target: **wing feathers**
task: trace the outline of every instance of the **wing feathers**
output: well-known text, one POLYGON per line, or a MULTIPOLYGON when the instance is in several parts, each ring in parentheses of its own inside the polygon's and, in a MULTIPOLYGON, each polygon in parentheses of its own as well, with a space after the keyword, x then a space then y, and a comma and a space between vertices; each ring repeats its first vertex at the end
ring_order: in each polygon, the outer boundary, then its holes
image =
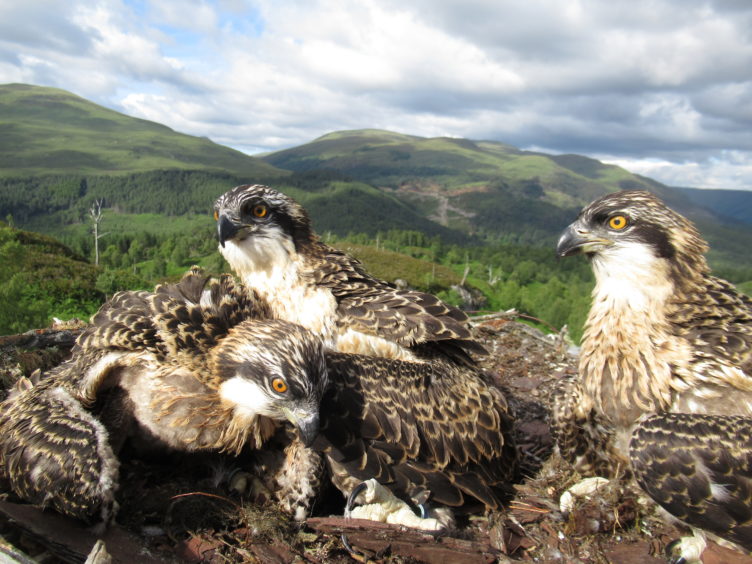
POLYGON ((336 461, 361 480, 377 476, 363 472, 363 467, 346 460, 348 452, 364 452, 370 469, 389 476, 392 488, 408 494, 415 486, 429 490, 434 500, 453 506, 464 505, 467 495, 489 507, 497 507, 515 470, 516 455, 511 436, 511 426, 503 396, 484 382, 473 370, 440 361, 430 364, 423 364, 339 353, 328 353, 327 360, 331 389, 322 403, 322 441, 327 443, 336 461), (345 413, 338 406, 363 406, 345 413), (388 460, 393 466, 388 472, 384 465, 388 460))
POLYGON ((393 285, 369 275, 358 260, 320 243, 317 256, 303 275, 311 284, 329 288, 338 302, 338 322, 341 328, 351 327, 360 332, 380 336, 407 347, 434 342, 454 341, 461 348, 483 354, 486 350, 472 339, 467 323, 467 316, 461 310, 445 303, 433 295, 417 291, 396 289, 393 285))
POLYGON ((630 446, 630 456, 636 479, 648 494, 675 517, 692 526, 699 527, 739 544, 747 550, 752 550, 752 420, 738 416, 717 416, 686 414, 662 414, 649 417, 635 431, 630 446))

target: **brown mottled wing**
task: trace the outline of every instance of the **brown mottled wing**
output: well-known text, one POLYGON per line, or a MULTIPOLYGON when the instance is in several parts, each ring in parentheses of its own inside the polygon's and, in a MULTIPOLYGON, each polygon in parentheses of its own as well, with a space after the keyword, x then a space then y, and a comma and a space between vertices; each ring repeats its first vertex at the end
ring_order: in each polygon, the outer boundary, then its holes
POLYGON ((50 506, 61 513, 86 520, 107 522, 113 512, 114 492, 117 487, 118 465, 110 446, 105 428, 69 394, 67 390, 48 379, 10 399, 0 406, 0 474, 9 484, 12 491, 29 502, 43 506, 50 506))
POLYGON ((738 416, 716 416, 685 414, 663 414, 651 416, 636 429, 630 444, 630 454, 635 476, 641 486, 654 500, 675 517, 692 526, 703 529, 740 545, 752 552, 752 419, 738 416))
POLYGON ((156 328, 151 319, 151 311, 148 301, 149 293, 145 291, 128 291, 118 293, 101 307, 91 320, 91 324, 79 337, 72 353, 74 357, 84 351, 95 349, 105 349, 130 351, 147 349, 162 352, 156 328))
POLYGON ((138 362, 139 355, 153 355, 156 360, 163 361, 169 356, 170 360, 196 370, 206 369, 206 353, 233 327, 245 319, 270 317, 266 305, 252 292, 246 291, 228 275, 212 280, 199 267, 193 267, 178 283, 161 285, 152 293, 144 291, 119 292, 96 313, 90 325, 78 339, 71 359, 53 371, 53 375, 68 385, 81 400, 88 403, 94 400, 100 388, 105 385, 112 369, 138 362))
POLYGON ((616 454, 613 449, 614 441, 614 430, 608 423, 598 416, 593 409, 588 409, 583 402, 584 396, 579 378, 571 376, 560 379, 553 392, 553 405, 551 421, 551 431, 562 458, 571 464, 582 474, 609 477, 622 476, 628 473, 628 463, 616 454))
MULTIPOLYGON (((154 306, 155 294, 145 291, 125 291, 117 293, 99 309, 92 318, 90 326, 80 335, 73 349, 71 359, 52 370, 49 375, 67 387, 75 396, 89 406, 95 400, 100 389, 106 385, 110 376, 117 368, 138 362, 137 356, 143 353, 152 354, 158 360, 164 359, 173 341, 165 338, 164 328, 157 323, 158 314, 154 306)), ((195 268, 184 276, 180 283, 161 287, 156 291, 172 296, 163 300, 174 304, 179 299, 187 300, 186 294, 198 294, 208 278, 195 268)))
POLYGON ((670 317, 680 333, 690 341, 695 352, 695 363, 701 373, 715 361, 740 368, 752 380, 752 300, 746 295, 737 291, 733 286, 724 280, 708 276, 705 280, 705 286, 688 296, 682 296, 681 303, 676 306, 670 317))
POLYGON ((269 307, 251 290, 246 290, 229 275, 224 275, 217 279, 210 279, 198 267, 193 267, 178 284, 159 286, 148 299, 157 335, 166 351, 174 358, 180 359, 191 364, 202 363, 205 354, 236 325, 247 319, 270 319, 269 307))
POLYGON ((471 338, 465 313, 430 294, 416 291, 398 290, 388 283, 370 276, 359 261, 341 252, 327 247, 323 259, 317 262, 309 275, 317 285, 329 287, 338 302, 339 322, 341 326, 352 327, 361 332, 381 336, 405 346, 412 346, 435 341, 450 342, 467 352, 486 353, 485 349, 471 338))
POLYGON ((416 490, 429 490, 432 500, 451 506, 482 503, 491 508, 499 507, 516 468, 516 454, 504 397, 498 390, 486 384, 476 372, 438 360, 430 364, 424 364, 332 352, 326 358, 331 386, 321 405, 322 428, 318 445, 353 476, 361 480, 373 478, 401 493, 410 493, 416 490))

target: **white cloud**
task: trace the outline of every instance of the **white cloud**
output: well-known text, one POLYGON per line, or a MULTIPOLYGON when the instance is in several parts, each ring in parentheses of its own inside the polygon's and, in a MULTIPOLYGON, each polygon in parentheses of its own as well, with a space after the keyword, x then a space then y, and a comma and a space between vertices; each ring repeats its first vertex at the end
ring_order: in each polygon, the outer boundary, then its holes
POLYGON ((376 127, 427 136, 441 135, 498 140, 523 147, 540 146, 555 151, 607 156, 630 165, 626 167, 672 184, 751 188, 752 118, 752 4, 727 0, 636 0, 628 3, 603 0, 279 0, 237 1, 129 0, 14 3, 0 0, 0 82, 22 81, 65 88, 94 101, 247 151, 273 150, 306 142, 331 130, 376 127))
POLYGON ((674 186, 709 188, 737 188, 749 184, 752 174, 752 152, 728 151, 721 151, 717 156, 701 161, 672 162, 660 159, 631 159, 617 158, 610 156, 598 156, 599 160, 620 166, 632 172, 653 178, 663 183, 674 186))

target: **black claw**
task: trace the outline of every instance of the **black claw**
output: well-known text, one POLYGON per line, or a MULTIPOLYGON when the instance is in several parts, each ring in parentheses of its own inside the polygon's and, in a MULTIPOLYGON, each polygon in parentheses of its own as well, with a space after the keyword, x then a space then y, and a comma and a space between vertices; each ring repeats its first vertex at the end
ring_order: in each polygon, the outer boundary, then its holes
MULTIPOLYGON (((360 482, 352 491, 348 497, 344 512, 344 517, 349 518, 351 514, 353 504, 358 495, 367 488, 367 484, 364 482, 360 482)), ((344 547, 351 556, 353 558, 358 561, 363 562, 368 561, 366 556, 355 551, 350 544, 346 534, 341 534, 341 541, 344 547)))
POLYGON ((361 482, 360 484, 353 489, 348 498, 345 509, 344 514, 344 518, 349 518, 352 510, 352 507, 358 495, 367 488, 367 484, 365 482, 361 482))

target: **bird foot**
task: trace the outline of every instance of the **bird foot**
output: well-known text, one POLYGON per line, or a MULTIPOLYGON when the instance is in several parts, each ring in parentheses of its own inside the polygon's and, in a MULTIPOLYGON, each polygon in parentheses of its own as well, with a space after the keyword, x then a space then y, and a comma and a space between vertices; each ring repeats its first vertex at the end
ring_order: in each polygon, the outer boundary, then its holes
POLYGON ((582 480, 569 488, 561 495, 559 502, 560 511, 565 514, 569 513, 575 508, 575 498, 586 498, 595 493, 601 488, 605 486, 609 483, 608 479, 600 477, 591 477, 582 480))
POLYGON ((438 519, 422 517, 415 514, 408 504, 396 497, 392 492, 385 488, 373 478, 362 483, 353 490, 349 496, 345 510, 345 517, 365 519, 394 524, 430 531, 438 531, 445 527, 438 519), (357 498, 361 498, 365 504, 351 508, 357 498))
POLYGON ((682 537, 669 544, 666 548, 669 558, 670 564, 702 564, 701 556, 707 545, 705 537, 700 531, 695 530, 693 536, 682 537))

